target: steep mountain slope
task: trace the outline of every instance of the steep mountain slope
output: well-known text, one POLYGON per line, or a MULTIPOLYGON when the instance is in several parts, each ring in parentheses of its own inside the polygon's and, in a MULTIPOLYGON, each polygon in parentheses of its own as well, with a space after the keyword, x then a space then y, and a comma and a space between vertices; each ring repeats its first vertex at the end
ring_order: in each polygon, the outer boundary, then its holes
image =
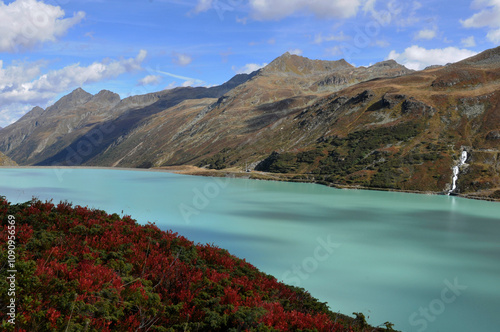
MULTIPOLYGON (((31 128, 50 117, 45 110, 35 109, 19 122, 0 131, 0 149, 22 164, 50 165, 54 164, 73 165, 78 164, 127 167, 156 167, 187 164, 219 168, 249 165, 263 171, 284 173, 298 180, 329 184, 416 191, 448 192, 451 188, 452 170, 464 150, 468 155, 465 165, 461 166, 456 193, 494 198, 500 195, 500 108, 500 47, 454 64, 413 72, 393 61, 385 61, 369 67, 354 67, 343 60, 335 61, 312 60, 287 53, 250 76, 232 79, 239 81, 231 87, 212 93, 206 88, 177 89, 126 99, 104 111, 106 103, 93 115, 102 114, 106 119, 96 118, 57 136, 55 129, 42 131, 56 137, 51 149, 38 147, 44 138, 31 128), (31 141, 36 142, 38 149, 29 146, 31 141)), ((64 101, 72 106, 54 113, 71 114, 73 120, 93 103, 93 97, 78 91, 78 95, 64 101)))
POLYGON ((307 174, 299 177, 327 183, 405 190, 430 191, 438 192, 450 189, 452 169, 464 149, 469 155, 465 165, 461 167, 457 193, 478 195, 482 197, 498 198, 500 183, 499 143, 500 139, 500 47, 458 63, 444 67, 420 72, 397 78, 376 80, 359 84, 327 97, 299 113, 293 113, 281 122, 279 133, 268 131, 247 146, 242 146, 246 154, 238 152, 239 146, 226 153, 223 157, 227 163, 242 157, 246 160, 253 161, 249 151, 261 156, 262 151, 271 152, 275 150, 285 153, 271 155, 257 168, 265 171, 307 174))
MULTIPOLYGON (((464 149, 469 154, 466 164, 461 167, 456 193, 494 198, 499 195, 500 183, 499 145, 500 141, 500 65, 497 48, 456 64, 409 74, 401 77, 379 78, 345 87, 335 93, 314 93, 311 85, 307 85, 310 73, 316 71, 317 63, 307 66, 293 62, 273 63, 252 80, 231 91, 212 105, 204 109, 166 140, 165 152, 160 151, 156 158, 149 159, 148 163, 155 166, 186 164, 206 165, 218 168, 263 162, 259 165, 258 170, 293 174, 298 179, 332 184, 416 191, 447 192, 451 189, 452 171, 464 149), (271 73, 279 68, 277 76, 271 73)), ((122 143, 145 136, 148 129, 131 133, 122 143)), ((133 165, 135 156, 119 160, 121 166, 133 165)), ((387 62, 372 67, 394 67, 393 63, 387 62)), ((153 146, 161 143, 159 139, 153 139, 146 144, 153 146)), ((339 63, 340 70, 350 69, 345 64, 339 63)), ((98 163, 108 162, 104 153, 98 163)), ((160 121, 152 117, 151 122, 160 121)))
POLYGON ((17 166, 17 163, 16 163, 8 157, 2 153, 0 151, 0 166, 17 166))
POLYGON ((81 164, 101 152, 117 139, 141 124, 142 120, 165 109, 172 107, 188 99, 217 98, 247 80, 252 78, 252 75, 241 74, 234 77, 223 85, 209 88, 200 87, 194 88, 179 88, 138 96, 134 96, 121 100, 117 94, 104 90, 94 96, 79 88, 44 110, 37 106, 15 123, 2 130, 0 134, 0 150, 22 165, 81 164))
POLYGON ((412 72, 394 62, 376 64, 368 68, 354 68, 343 60, 335 61, 310 60, 306 58, 286 53, 255 74, 255 77, 225 94, 214 103, 206 106, 200 110, 186 108, 183 114, 173 109, 159 113, 149 118, 146 125, 139 127, 125 136, 111 148, 88 163, 92 165, 101 165, 133 167, 140 165, 174 165, 199 162, 200 158, 215 153, 228 146, 238 145, 247 140, 267 126, 278 122, 289 114, 313 104, 316 100, 333 92, 352 85, 359 81, 382 77, 403 75, 412 72), (331 80, 343 74, 347 79, 340 81, 331 80), (175 116, 175 120, 170 121, 170 116, 175 116))

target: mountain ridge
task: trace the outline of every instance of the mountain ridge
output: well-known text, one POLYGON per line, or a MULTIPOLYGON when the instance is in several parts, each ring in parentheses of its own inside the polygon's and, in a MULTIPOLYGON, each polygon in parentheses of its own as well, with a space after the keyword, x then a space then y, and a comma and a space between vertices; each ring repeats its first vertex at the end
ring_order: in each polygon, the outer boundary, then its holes
MULTIPOLYGON (((463 166, 456 193, 492 197, 500 188, 500 158, 498 148, 500 125, 500 64, 497 48, 447 66, 429 68, 422 71, 412 71, 392 60, 383 61, 367 67, 352 67, 343 60, 331 61, 313 60, 286 53, 258 71, 246 76, 237 76, 223 85, 212 88, 180 88, 123 99, 104 113, 107 117, 81 123, 82 127, 63 135, 48 148, 40 146, 41 138, 35 140, 39 147, 31 150, 31 155, 26 159, 27 147, 8 147, 10 126, 0 131, 0 149, 22 164, 49 165, 79 165, 133 167, 159 167, 179 165, 194 165, 220 169, 250 165, 269 172, 279 172, 296 176, 296 180, 336 185, 351 185, 372 188, 387 188, 397 190, 444 193, 449 190, 455 160, 464 149, 470 153, 470 162, 463 166), (87 155, 78 152, 79 148, 93 141, 89 134, 100 138, 87 155), (101 128, 114 128, 111 133, 95 132, 101 128), (77 163, 67 161, 79 159, 77 163)), ((77 114, 86 114, 90 111, 77 105, 67 109, 68 116, 74 119, 77 114)), ((40 120, 27 116, 30 121, 18 121, 32 126, 40 120)), ((77 91, 76 102, 89 97, 81 91, 77 91)), ((33 133, 27 133, 23 139, 33 143, 33 133)))
POLYGON ((253 78, 252 74, 239 74, 227 82, 219 86, 207 88, 203 87, 184 87, 120 99, 118 95, 104 89, 94 96, 80 88, 76 89, 45 110, 39 107, 34 108, 15 123, 5 128, 0 137, 0 151, 4 151, 22 164, 37 164, 48 165, 52 162, 51 158, 70 146, 72 141, 87 134, 98 125, 111 121, 120 121, 124 128, 124 133, 132 129, 128 126, 133 126, 143 118, 188 99, 219 97, 226 92, 248 79, 253 78), (62 141, 59 137, 65 137, 67 141, 62 141))

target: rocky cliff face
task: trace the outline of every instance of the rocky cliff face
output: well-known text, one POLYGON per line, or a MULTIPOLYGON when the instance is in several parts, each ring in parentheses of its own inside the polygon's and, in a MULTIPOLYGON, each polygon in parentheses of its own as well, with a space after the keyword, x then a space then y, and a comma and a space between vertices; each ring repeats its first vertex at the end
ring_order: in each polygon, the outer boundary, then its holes
POLYGON ((0 131, 0 149, 22 164, 62 164, 73 165, 78 164, 127 167, 146 167, 188 164, 219 168, 258 165, 262 170, 289 174, 297 179, 331 184, 418 191, 446 192, 450 189, 453 169, 465 149, 469 159, 461 166, 456 193, 493 197, 500 188, 499 158, 500 128, 500 47, 458 63, 414 72, 392 61, 385 61, 372 66, 355 68, 344 61, 322 61, 286 54, 252 75, 237 76, 222 86, 211 88, 181 88, 119 100, 110 92, 104 92, 92 97, 79 90, 45 111, 38 107, 13 125, 0 131))

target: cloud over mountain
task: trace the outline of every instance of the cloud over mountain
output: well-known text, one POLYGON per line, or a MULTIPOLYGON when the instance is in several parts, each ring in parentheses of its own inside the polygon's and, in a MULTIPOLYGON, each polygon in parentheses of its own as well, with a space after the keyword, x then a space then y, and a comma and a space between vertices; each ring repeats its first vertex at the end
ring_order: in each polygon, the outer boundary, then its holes
POLYGON ((475 55, 478 53, 465 49, 461 49, 454 47, 449 47, 441 49, 427 49, 414 45, 407 48, 402 53, 398 53, 394 50, 391 51, 387 58, 388 59, 392 59, 405 66, 408 68, 415 70, 421 70, 428 66, 435 65, 444 65, 448 63, 456 62, 475 55))
POLYGON ((39 61, 31 63, 23 62, 15 62, 6 68, 0 59, 0 106, 0 118, 1 124, 8 124, 13 116, 28 111, 30 105, 44 105, 60 93, 86 84, 98 82, 117 77, 124 73, 137 71, 142 69, 141 64, 148 53, 142 49, 135 58, 121 59, 104 59, 86 66, 82 66, 78 63, 56 70, 52 70, 44 73, 43 69, 47 66, 47 61, 39 61))
POLYGON ((244 66, 240 68, 239 68, 235 66, 232 67, 233 71, 234 71, 238 74, 249 74, 262 68, 268 65, 268 63, 259 64, 253 63, 249 63, 244 66))

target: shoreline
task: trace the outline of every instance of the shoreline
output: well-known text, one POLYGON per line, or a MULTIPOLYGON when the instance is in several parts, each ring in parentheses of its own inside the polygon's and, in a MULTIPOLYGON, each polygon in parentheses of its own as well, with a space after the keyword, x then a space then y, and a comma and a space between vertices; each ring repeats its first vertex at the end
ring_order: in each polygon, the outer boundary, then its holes
MULTIPOLYGON (((109 170, 149 172, 170 173, 174 174, 209 177, 226 177, 232 175, 236 178, 255 180, 286 182, 303 183, 322 185, 329 187, 338 189, 379 191, 428 195, 446 196, 445 192, 402 190, 387 188, 375 188, 356 185, 349 185, 329 184, 290 178, 290 174, 260 172, 256 171, 246 172, 237 169, 217 170, 200 168, 195 166, 185 165, 179 166, 171 166, 151 168, 135 168, 117 167, 95 166, 0 166, 0 169, 64 169, 109 170)), ((495 199, 490 197, 467 194, 452 194, 448 196, 453 196, 468 199, 495 202, 500 202, 500 199, 495 199)))

